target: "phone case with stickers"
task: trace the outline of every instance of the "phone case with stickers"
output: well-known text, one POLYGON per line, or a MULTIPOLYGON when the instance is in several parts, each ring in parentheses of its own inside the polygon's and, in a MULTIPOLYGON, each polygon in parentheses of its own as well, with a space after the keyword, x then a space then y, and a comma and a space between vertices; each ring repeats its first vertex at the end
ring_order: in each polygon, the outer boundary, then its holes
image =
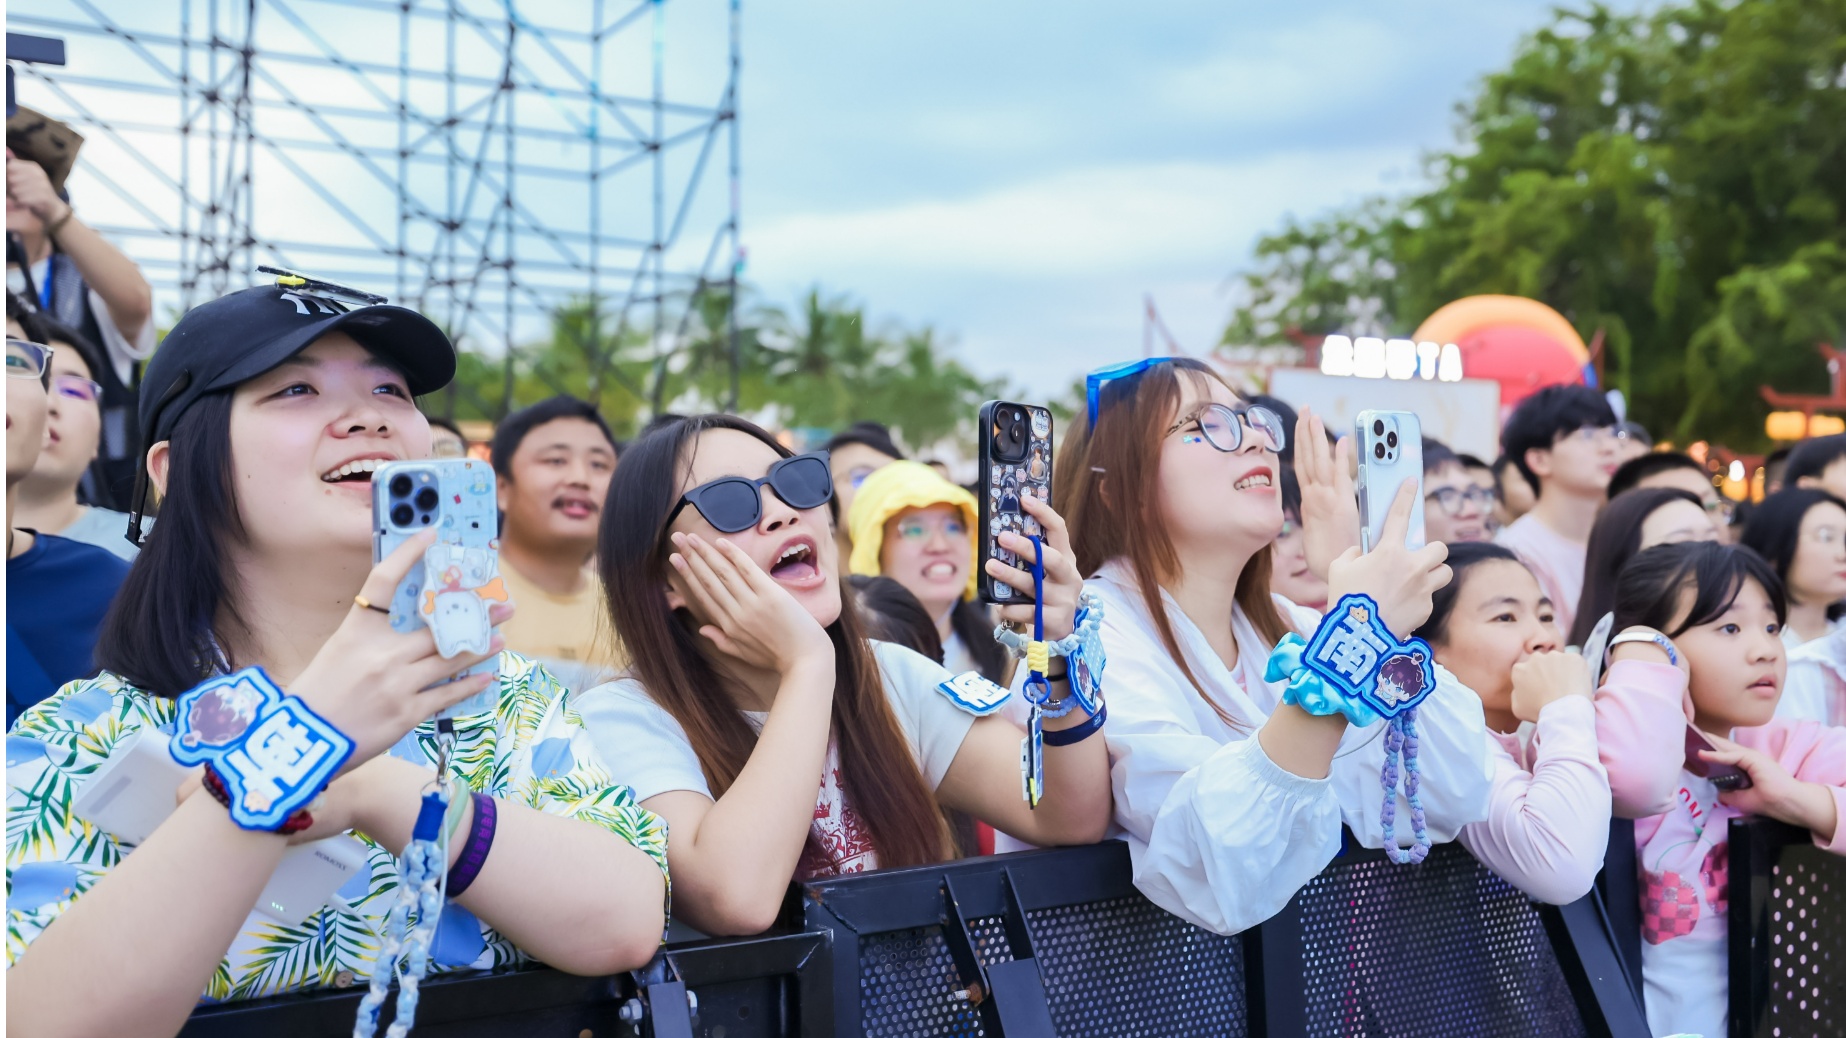
POLYGON ((498 572, 497 554, 493 549, 438 543, 430 548, 424 559, 424 584, 417 610, 434 634, 439 653, 448 659, 464 652, 485 653, 491 644, 492 628, 489 613, 489 602, 507 602, 508 595, 498 572))
MULTIPOLYGON (((494 557, 497 577, 498 513, 495 476, 488 462, 465 458, 392 462, 380 467, 372 477, 375 560, 380 560, 423 529, 436 529, 437 545, 482 550, 494 557)), ((425 587, 431 585, 427 554, 424 565, 413 566, 395 591, 390 606, 391 624, 398 630, 409 634, 429 624, 422 610, 425 587)), ((497 680, 477 695, 437 716, 453 717, 492 709, 499 699, 497 680)), ((462 673, 495 672, 498 661, 488 660, 462 673)))
POLYGON ((1050 411, 1040 406, 991 400, 983 405, 979 419, 981 440, 978 446, 980 520, 978 590, 983 601, 1000 604, 1031 603, 1031 596, 991 577, 985 570, 986 559, 994 558, 1009 566, 1020 566, 1019 556, 998 546, 998 537, 1007 531, 1025 536, 1040 534, 1037 521, 1024 512, 1020 502, 1029 495, 1049 504, 1051 485, 1053 425, 1050 411))

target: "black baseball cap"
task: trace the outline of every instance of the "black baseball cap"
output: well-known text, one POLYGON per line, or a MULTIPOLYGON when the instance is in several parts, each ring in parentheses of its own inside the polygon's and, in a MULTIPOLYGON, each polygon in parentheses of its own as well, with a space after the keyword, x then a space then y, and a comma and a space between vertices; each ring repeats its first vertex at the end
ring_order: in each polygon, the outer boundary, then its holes
POLYGON ((446 386, 456 374, 456 351, 445 333, 425 316, 408 308, 386 305, 349 306, 339 299, 289 286, 272 284, 237 291, 191 309, 169 332, 145 368, 139 390, 139 425, 144 447, 169 438, 178 418, 206 393, 228 389, 272 370, 332 331, 345 333, 403 372, 412 395, 424 395, 446 386))

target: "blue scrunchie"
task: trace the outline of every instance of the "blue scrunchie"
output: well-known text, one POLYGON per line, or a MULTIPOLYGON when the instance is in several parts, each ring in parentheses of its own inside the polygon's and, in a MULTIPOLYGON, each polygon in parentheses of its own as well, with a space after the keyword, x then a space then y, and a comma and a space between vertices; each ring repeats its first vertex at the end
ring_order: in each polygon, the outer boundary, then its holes
POLYGON ((1338 713, 1344 714, 1355 727, 1367 727, 1382 719, 1381 715, 1360 699, 1347 696, 1324 680, 1304 662, 1303 657, 1308 642, 1298 634, 1290 632, 1280 640, 1268 658, 1264 674, 1265 680, 1272 682, 1286 680, 1288 684, 1282 694, 1282 702, 1295 705, 1315 716, 1326 716, 1338 713))

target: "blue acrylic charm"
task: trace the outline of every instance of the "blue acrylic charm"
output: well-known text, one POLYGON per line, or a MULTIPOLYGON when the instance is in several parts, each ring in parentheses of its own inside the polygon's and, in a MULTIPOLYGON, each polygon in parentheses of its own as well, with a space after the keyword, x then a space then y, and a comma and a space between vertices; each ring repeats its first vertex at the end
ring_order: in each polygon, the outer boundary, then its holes
POLYGON ((1436 683, 1431 649, 1423 639, 1397 640, 1380 619, 1376 602, 1366 595, 1354 594, 1343 596, 1318 627, 1302 655, 1302 663, 1348 697, 1358 699, 1384 718, 1394 718, 1415 707, 1434 690, 1436 683))
POLYGON ((987 679, 977 672, 970 671, 938 683, 937 689, 961 710, 978 717, 988 715, 1000 710, 1011 696, 1010 690, 987 679))
POLYGON ((354 751, 352 741, 294 697, 285 695, 260 668, 252 667, 205 682, 180 697, 170 751, 174 759, 187 766, 213 762, 231 798, 230 816, 240 827, 274 831, 317 796, 354 751))

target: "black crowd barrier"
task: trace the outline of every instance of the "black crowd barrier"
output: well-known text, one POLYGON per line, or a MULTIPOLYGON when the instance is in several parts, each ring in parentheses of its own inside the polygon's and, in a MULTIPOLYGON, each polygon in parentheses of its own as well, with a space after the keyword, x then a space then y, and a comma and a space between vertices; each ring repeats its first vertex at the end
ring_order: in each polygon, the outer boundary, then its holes
POLYGON ((1763 819, 1732 820, 1729 835, 1730 990, 1731 1038, 1816 1038, 1846 1033, 1846 859, 1815 847, 1807 830, 1763 819))
MULTIPOLYGON (((1126 845, 1109 841, 1098 846, 964 860, 947 865, 858 875, 794 888, 778 929, 761 937, 669 945, 645 970, 614 978, 576 978, 548 970, 438 978, 424 984, 415 1035, 431 1038, 554 1036, 561 1038, 717 1038, 956 1035, 1217 1036, 1348 1038, 1364 1035, 1627 1037, 1648 1031, 1617 957, 1609 923, 1594 896, 1563 907, 1536 906, 1454 844, 1438 846, 1422 866, 1394 866, 1378 851, 1348 848, 1268 923, 1236 938, 1210 934, 1158 909, 1134 889, 1126 845)), ((189 1037, 349 1035, 361 989, 201 1007, 181 1034, 189 1037)))

